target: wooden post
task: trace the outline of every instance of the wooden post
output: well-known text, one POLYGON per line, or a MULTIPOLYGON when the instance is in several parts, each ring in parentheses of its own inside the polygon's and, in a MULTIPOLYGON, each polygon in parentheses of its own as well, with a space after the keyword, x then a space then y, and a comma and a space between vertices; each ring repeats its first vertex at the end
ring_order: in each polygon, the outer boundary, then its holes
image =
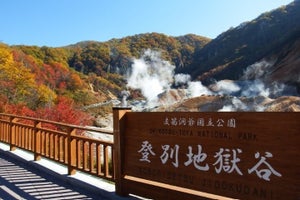
POLYGON ((9 140, 10 146, 10 151, 14 151, 16 148, 15 144, 16 140, 15 142, 16 136, 15 126, 14 123, 16 122, 16 118, 12 116, 8 119, 10 120, 9 125, 10 131, 9 129, 10 135, 10 142, 9 140))
POLYGON ((114 170, 115 176, 114 174, 115 180, 116 194, 122 196, 128 196, 128 192, 124 191, 122 184, 123 174, 123 164, 124 158, 123 154, 124 152, 122 151, 123 147, 122 142, 123 144, 123 140, 122 140, 124 132, 124 125, 125 127, 124 121, 124 117, 126 113, 127 112, 131 112, 131 108, 125 107, 114 107, 113 110, 113 123, 114 143, 114 149, 113 153, 114 159, 113 157, 114 163, 114 170))
POLYGON ((41 154, 41 142, 40 137, 41 133, 39 129, 40 127, 41 129, 41 122, 37 121, 35 121, 34 124, 35 128, 34 126, 34 160, 37 161, 41 159, 40 152, 41 154))
POLYGON ((68 153, 68 174, 70 175, 74 175, 76 172, 76 170, 74 166, 76 165, 76 140, 71 138, 71 136, 75 134, 76 129, 72 129, 68 131, 68 149, 67 147, 68 153))

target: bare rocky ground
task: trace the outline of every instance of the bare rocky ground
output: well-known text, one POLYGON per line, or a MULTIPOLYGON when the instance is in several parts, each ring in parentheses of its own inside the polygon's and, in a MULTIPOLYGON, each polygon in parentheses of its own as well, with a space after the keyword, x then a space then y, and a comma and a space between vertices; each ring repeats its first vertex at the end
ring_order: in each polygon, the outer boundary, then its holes
MULTIPOLYGON (((160 96, 160 105, 152 108, 135 109, 128 101, 129 107, 133 107, 133 111, 161 112, 300 112, 300 97, 296 96, 282 96, 274 99, 267 97, 262 96, 252 97, 239 97, 227 95, 204 95, 192 98, 186 98, 185 93, 180 90, 170 90, 160 96)), ((110 113, 104 116, 99 116, 97 119, 97 126, 103 128, 111 130, 113 126, 112 113, 110 113)))
MULTIPOLYGON (((205 95, 201 96, 187 99, 183 99, 174 104, 170 105, 166 104, 154 109, 154 111, 187 112, 210 112, 233 111, 246 111, 250 112, 254 111, 259 112, 300 112, 300 97, 294 96, 283 96, 273 99, 266 97, 260 96, 248 98, 246 97, 239 97, 223 95, 205 95)), ((174 98, 178 100, 178 96, 175 95, 174 98)))

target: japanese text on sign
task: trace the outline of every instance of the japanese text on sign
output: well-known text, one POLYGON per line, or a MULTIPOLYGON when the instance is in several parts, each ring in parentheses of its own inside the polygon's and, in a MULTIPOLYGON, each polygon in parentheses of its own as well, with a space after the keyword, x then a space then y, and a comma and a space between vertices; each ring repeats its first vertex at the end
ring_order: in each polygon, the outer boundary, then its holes
POLYGON ((236 128, 237 124, 236 123, 236 119, 232 118, 225 120, 227 119, 217 118, 219 119, 208 118, 198 117, 200 118, 186 117, 165 117, 164 122, 163 120, 163 125, 170 126, 187 126, 191 127, 195 126, 200 127, 223 127, 236 128))
MULTIPOLYGON (((215 152, 214 156, 215 162, 211 166, 207 163, 205 161, 208 156, 203 149, 202 145, 198 144, 196 154, 193 150, 193 146, 188 146, 185 162, 182 164, 185 166, 193 165, 197 170, 202 171, 209 171, 212 167, 217 174, 224 173, 229 173, 227 174, 235 173, 243 177, 243 173, 239 167, 239 163, 241 160, 238 155, 243 153, 242 149, 238 148, 232 149, 224 148, 220 148, 218 152, 215 152)), ((260 178, 266 181, 270 181, 271 174, 280 178, 282 175, 278 172, 267 162, 267 158, 271 158, 273 157, 272 153, 266 151, 264 155, 259 154, 261 152, 256 152, 253 157, 259 161, 255 165, 248 169, 246 173, 251 174, 256 174, 260 178)), ((173 146, 166 144, 163 145, 161 145, 162 152, 160 156, 161 164, 166 164, 169 160, 176 169, 180 166, 179 155, 180 146, 176 144, 173 146)), ((151 163, 151 157, 157 154, 153 151, 151 143, 148 141, 142 141, 141 147, 138 151, 141 155, 139 161, 151 163)))

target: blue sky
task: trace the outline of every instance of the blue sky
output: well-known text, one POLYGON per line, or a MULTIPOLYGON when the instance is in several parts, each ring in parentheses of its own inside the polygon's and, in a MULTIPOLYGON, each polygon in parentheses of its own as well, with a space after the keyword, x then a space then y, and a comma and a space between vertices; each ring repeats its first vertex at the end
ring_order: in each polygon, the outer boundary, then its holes
POLYGON ((264 12, 265 12, 290 3, 294 0, 1 0, 0 5, 0 42, 10 45, 18 44, 57 47, 72 44, 86 40, 105 41, 115 38, 120 38, 137 34, 156 32, 165 34, 171 36, 178 36, 191 33, 211 38, 214 38, 231 27, 237 27, 240 23, 254 19, 264 12))

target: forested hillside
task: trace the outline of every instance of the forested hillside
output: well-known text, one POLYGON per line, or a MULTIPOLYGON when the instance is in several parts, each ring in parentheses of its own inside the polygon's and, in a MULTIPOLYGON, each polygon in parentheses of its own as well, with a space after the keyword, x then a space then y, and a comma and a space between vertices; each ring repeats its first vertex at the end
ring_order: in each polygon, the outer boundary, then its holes
MULTIPOLYGON (((150 49, 161 51, 164 59, 169 60, 174 64, 182 67, 191 63, 195 49, 201 48, 210 41, 208 38, 192 35, 188 35, 180 37, 172 37, 156 33, 151 33, 132 36, 120 39, 113 39, 107 42, 87 41, 64 47, 57 48, 30 46, 9 46, 4 44, 0 44, 0 112, 12 113, 58 121, 79 124, 84 124, 91 120, 91 116, 87 115, 83 108, 89 105, 117 98, 121 91, 125 89, 126 83, 124 76, 130 69, 132 62, 132 58, 141 56, 145 50, 150 49)), ((94 111, 96 115, 101 115, 103 111, 94 111)))
POLYGON ((69 60, 69 66, 85 74, 92 72, 99 76, 108 73, 126 74, 132 63, 132 58, 139 58, 145 50, 150 49, 162 52, 162 58, 169 61, 176 66, 180 67, 189 66, 193 59, 195 49, 200 49, 210 41, 210 39, 203 37, 190 34, 185 36, 177 37, 172 37, 156 33, 151 33, 147 34, 141 34, 120 39, 114 39, 103 43, 90 41, 77 43, 77 44, 66 47, 72 54, 69 60))
POLYGON ((90 116, 76 108, 84 102, 88 102, 90 93, 87 89, 87 84, 84 77, 70 68, 65 61, 65 51, 61 50, 55 50, 47 48, 32 48, 32 54, 25 54, 21 49, 0 44, 0 112, 23 115, 76 124, 86 124, 91 120, 90 116), (59 57, 52 57, 44 52, 48 51, 52 53, 61 53, 59 57), (37 54, 40 58, 35 57, 37 54))

